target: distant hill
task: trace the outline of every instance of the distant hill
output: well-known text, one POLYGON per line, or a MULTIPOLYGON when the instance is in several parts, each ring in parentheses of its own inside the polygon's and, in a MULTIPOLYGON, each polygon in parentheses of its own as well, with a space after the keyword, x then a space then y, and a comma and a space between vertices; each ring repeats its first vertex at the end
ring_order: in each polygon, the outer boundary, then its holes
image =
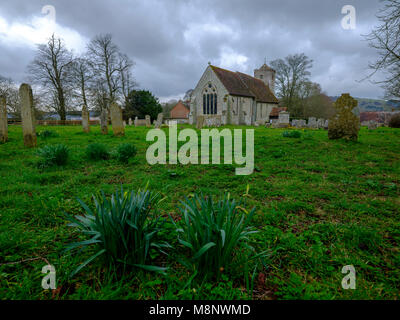
MULTIPOLYGON (((359 107, 361 112, 366 112, 371 111, 369 112, 386 111, 392 111, 393 109, 396 111, 400 111, 400 100, 382 100, 378 99, 356 98, 358 97, 354 98, 357 99, 359 103, 359 107)), ((329 97, 334 101, 335 101, 340 97, 336 96, 334 97, 329 97)))

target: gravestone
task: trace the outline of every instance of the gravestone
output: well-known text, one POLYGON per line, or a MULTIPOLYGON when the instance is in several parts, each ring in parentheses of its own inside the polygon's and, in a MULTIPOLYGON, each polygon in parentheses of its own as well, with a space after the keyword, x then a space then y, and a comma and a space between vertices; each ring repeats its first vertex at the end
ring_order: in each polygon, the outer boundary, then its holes
POLYGON ((146 123, 146 127, 149 128, 151 127, 151 117, 148 115, 145 116, 146 123))
POLYGON ((329 120, 326 120, 324 124, 324 129, 327 130, 328 130, 329 126, 329 120))
POLYGON ((129 118, 128 122, 129 126, 132 126, 133 123, 131 118, 129 118))
POLYGON ((290 116, 289 112, 285 111, 283 111, 279 113, 278 126, 279 127, 281 128, 288 127, 290 123, 290 116))
POLYGON ((101 132, 103 135, 107 135, 108 133, 108 118, 107 109, 105 108, 103 108, 101 112, 100 117, 101 132))
POLYGON ((125 120, 124 119, 123 124, 124 128, 126 128, 127 124, 125 120))
POLYGON ((360 113, 357 107, 358 105, 358 101, 350 96, 350 94, 344 94, 334 103, 334 107, 336 110, 336 115, 330 120, 329 124, 328 135, 329 139, 340 139, 342 138, 348 140, 357 141, 360 128, 360 118, 356 115, 360 113))
POLYGON ((123 119, 122 110, 120 106, 115 102, 113 102, 110 107, 110 111, 112 127, 114 136, 124 136, 125 134, 123 119))
POLYGON ((86 105, 84 105, 82 109, 82 122, 83 130, 85 133, 89 133, 90 132, 89 117, 89 113, 86 105))
POLYGON ((324 119, 318 119, 317 122, 317 128, 320 129, 324 127, 324 119))
POLYGON ((134 122, 134 126, 137 127, 138 126, 138 122, 139 120, 137 116, 136 115, 134 122))
POLYGON ((163 121, 163 113, 160 113, 160 115, 159 113, 156 121, 155 124, 155 128, 157 129, 161 128, 163 121))
POLYGON ((293 127, 298 127, 299 120, 292 120, 291 125, 293 127))
POLYGON ((0 97, 0 143, 4 143, 7 142, 8 138, 8 120, 7 115, 6 98, 4 97, 0 97))
POLYGON ((378 128, 378 125, 376 121, 369 121, 368 125, 368 129, 370 130, 374 130, 378 128))
POLYGON ((204 116, 197 116, 196 124, 196 128, 198 129, 202 129, 203 128, 205 119, 204 116))
POLYGON ((308 121, 308 128, 311 128, 316 129, 317 127, 317 121, 315 117, 310 117, 308 121))
POLYGON ((31 87, 27 84, 22 84, 19 89, 19 93, 21 108, 21 113, 23 134, 24 144, 27 147, 36 147, 37 143, 37 139, 35 127, 36 125, 36 121, 34 112, 33 101, 33 96, 31 87))

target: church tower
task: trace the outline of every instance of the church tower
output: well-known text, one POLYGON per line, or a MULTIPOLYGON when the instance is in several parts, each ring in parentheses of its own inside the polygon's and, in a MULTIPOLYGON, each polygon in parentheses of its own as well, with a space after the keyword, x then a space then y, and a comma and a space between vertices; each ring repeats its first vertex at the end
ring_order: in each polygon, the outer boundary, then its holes
POLYGON ((276 71, 271 68, 267 65, 265 60, 265 63, 258 69, 254 70, 254 77, 261 80, 269 87, 273 94, 275 94, 275 79, 276 71))

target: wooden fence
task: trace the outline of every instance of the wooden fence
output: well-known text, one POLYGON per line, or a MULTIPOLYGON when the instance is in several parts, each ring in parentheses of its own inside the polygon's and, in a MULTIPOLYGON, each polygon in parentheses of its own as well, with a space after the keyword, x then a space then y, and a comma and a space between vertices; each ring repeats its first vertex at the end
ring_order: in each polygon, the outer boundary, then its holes
MULTIPOLYGON (((83 121, 79 120, 64 120, 66 121, 60 120, 38 120, 37 119, 36 124, 42 126, 81 126, 83 121)), ((9 119, 8 122, 9 125, 20 125, 23 123, 19 120, 15 120, 9 119)), ((89 121, 90 125, 98 125, 100 124, 100 120, 93 120, 89 121)))

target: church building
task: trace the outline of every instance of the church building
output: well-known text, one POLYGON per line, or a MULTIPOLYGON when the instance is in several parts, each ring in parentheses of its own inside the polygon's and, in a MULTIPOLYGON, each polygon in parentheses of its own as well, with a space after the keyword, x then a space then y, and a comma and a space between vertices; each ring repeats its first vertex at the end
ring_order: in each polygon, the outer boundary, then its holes
POLYGON ((210 64, 205 71, 193 92, 191 96, 190 106, 189 123, 195 124, 199 116, 204 118, 204 123, 212 125, 224 125, 228 124, 239 125, 245 125, 264 124, 269 121, 270 114, 274 108, 278 106, 278 100, 274 94, 275 76, 276 72, 265 64, 254 71, 254 77, 240 72, 234 72, 217 67, 210 64))

